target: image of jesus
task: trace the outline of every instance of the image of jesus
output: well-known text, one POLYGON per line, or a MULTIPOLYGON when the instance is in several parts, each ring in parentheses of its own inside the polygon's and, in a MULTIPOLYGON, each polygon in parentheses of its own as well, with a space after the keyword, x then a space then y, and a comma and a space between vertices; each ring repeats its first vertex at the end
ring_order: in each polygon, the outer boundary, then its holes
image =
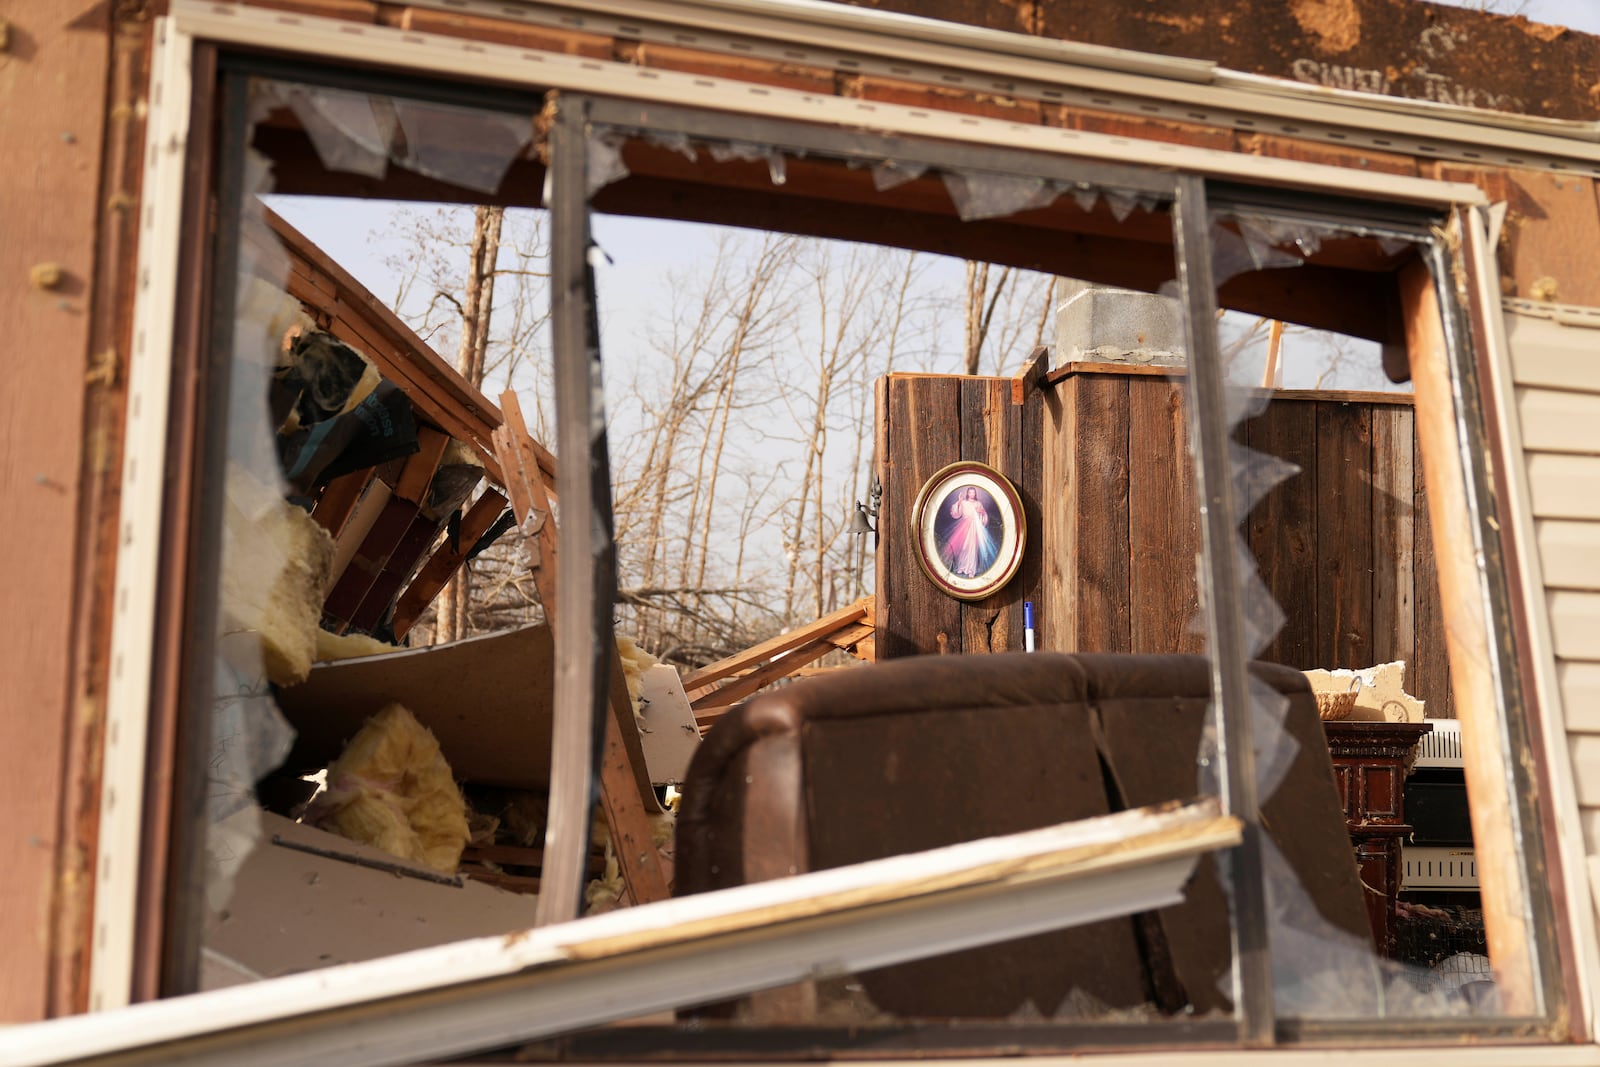
POLYGON ((942 539, 941 558, 956 576, 973 579, 992 565, 998 553, 998 546, 989 528, 990 514, 975 485, 958 489, 947 499, 946 512, 951 521, 942 539))

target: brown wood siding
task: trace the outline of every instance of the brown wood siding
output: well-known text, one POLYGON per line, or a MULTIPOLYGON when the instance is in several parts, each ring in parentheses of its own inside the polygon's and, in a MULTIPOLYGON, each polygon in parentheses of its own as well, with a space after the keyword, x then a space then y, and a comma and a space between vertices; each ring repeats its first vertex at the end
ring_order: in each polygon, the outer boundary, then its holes
MULTIPOLYGON (((1182 391, 1167 376, 1102 371, 1067 374, 1014 408, 1001 402, 1011 380, 895 375, 887 383, 885 502, 891 512, 879 558, 879 595, 890 611, 880 625, 883 654, 998 651, 1020 647, 1020 600, 1036 600, 1041 647, 1070 651, 1190 652, 1203 650, 1194 574, 1200 539, 1182 391), (1037 499, 1022 576, 990 601, 965 605, 938 592, 915 563, 907 524, 916 495, 928 475, 957 458, 990 462, 1037 499), (1018 418, 1034 430, 1016 442, 1018 418)), ((1362 667, 1399 658, 1408 662, 1408 690, 1427 702, 1430 717, 1451 717, 1449 678, 1427 522, 1415 521, 1426 507, 1415 450, 1414 417, 1406 397, 1331 392, 1316 400, 1301 392, 1273 403, 1235 432, 1240 444, 1296 465, 1301 472, 1252 500, 1242 529, 1266 586, 1287 617, 1261 658, 1300 668, 1362 667)))

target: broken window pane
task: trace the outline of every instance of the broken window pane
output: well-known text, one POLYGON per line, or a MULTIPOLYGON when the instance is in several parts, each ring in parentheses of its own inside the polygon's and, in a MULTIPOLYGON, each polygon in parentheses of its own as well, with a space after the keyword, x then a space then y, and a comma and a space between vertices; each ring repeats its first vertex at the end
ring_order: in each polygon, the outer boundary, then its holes
POLYGON ((1423 452, 1395 278, 1426 249, 1427 230, 1381 230, 1261 211, 1219 210, 1212 235, 1219 302, 1231 308, 1217 323, 1228 376, 1238 546, 1248 629, 1262 659, 1303 670, 1316 691, 1325 737, 1292 738, 1257 701, 1254 714, 1262 775, 1286 765, 1308 746, 1333 767, 1348 840, 1340 841, 1356 865, 1355 894, 1296 875, 1280 849, 1269 850, 1266 870, 1277 1011, 1289 1019, 1354 1019, 1493 1015, 1508 1010, 1487 950, 1485 899, 1480 894, 1444 629, 1423 452))

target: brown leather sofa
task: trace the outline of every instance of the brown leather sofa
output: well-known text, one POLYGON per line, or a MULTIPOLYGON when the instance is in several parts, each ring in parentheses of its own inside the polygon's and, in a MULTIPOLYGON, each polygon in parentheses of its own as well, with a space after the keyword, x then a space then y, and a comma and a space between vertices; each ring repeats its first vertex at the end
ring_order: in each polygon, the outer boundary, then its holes
MULTIPOLYGON (((687 774, 677 830, 677 894, 689 894, 1044 826, 1198 794, 1197 759, 1210 695, 1208 662, 1200 656, 1019 654, 913 657, 807 680, 757 697, 727 715, 708 733, 687 774)), ((1169 1013, 1229 1008, 1225 988, 1230 956, 1226 898, 1214 864, 1203 860, 1183 904, 1152 914, 1111 920, 862 974, 859 979, 877 1009, 900 1017, 1004 1017, 1031 1005, 1050 1017, 1074 987, 1108 1009, 1141 1008, 1169 1013)), ((1281 785, 1262 805, 1264 823, 1324 920, 1356 936, 1369 937, 1359 883, 1314 699, 1301 673, 1273 664, 1253 664, 1255 676, 1290 698, 1285 728, 1300 747, 1281 785)), ((814 1006, 809 986, 749 997, 747 1010, 766 1021, 803 1022, 814 1006)))

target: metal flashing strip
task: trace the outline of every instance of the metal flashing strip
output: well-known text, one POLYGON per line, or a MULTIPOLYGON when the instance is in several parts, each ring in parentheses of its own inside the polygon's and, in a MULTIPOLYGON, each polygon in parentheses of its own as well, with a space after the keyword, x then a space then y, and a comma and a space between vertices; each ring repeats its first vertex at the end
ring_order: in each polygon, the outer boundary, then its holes
POLYGON ((166 20, 155 31, 150 88, 151 116, 146 137, 124 459, 122 479, 104 747, 90 955, 90 1009, 99 1010, 127 1005, 131 995, 153 649, 160 551, 183 181, 190 111, 192 38, 166 20))
POLYGON ((1467 108, 1437 102, 1360 93, 1223 69, 1186 59, 1078 44, 900 14, 799 0, 413 0, 413 6, 559 29, 569 29, 855 74, 871 74, 946 88, 1113 111, 1129 115, 1316 140, 1349 148, 1402 153, 1469 164, 1521 166, 1600 176, 1600 125, 1467 108))
POLYGON ((325 1063, 359 1067, 427 1062, 829 974, 867 969, 1176 904, 1201 855, 1238 843, 1238 825, 1212 798, 1186 806, 1164 805, 624 909, 587 919, 477 939, 131 1007, 0 1030, 0 1063, 20 1067, 54 1064, 202 1064, 232 1067, 325 1063))
MULTIPOLYGON (((1332 195, 1349 195, 1352 177, 1345 168, 1019 122, 1009 122, 952 112, 803 92, 756 84, 343 21, 266 11, 199 0, 173 0, 170 17, 192 37, 243 48, 269 48, 348 65, 357 57, 362 64, 523 87, 537 87, 911 136, 948 140, 1123 164, 1135 153, 1144 165, 1254 186, 1274 186, 1332 195)), ((1485 203, 1484 193, 1475 186, 1385 173, 1363 173, 1362 194, 1369 198, 1441 208, 1485 203)))

